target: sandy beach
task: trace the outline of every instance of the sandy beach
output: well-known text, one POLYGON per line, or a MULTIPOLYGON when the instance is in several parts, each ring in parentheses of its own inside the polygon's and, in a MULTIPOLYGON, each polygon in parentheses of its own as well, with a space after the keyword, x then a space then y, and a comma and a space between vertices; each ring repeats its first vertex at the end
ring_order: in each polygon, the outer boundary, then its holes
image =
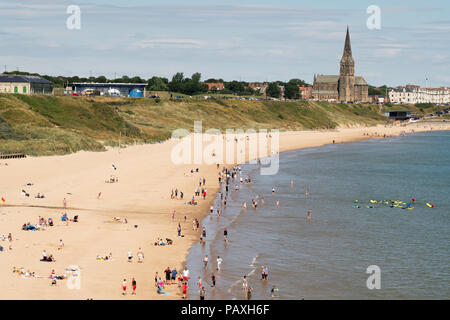
MULTIPOLYGON (((217 164, 191 164, 175 165, 171 160, 171 152, 178 141, 170 140, 160 144, 138 145, 122 149, 112 148, 105 152, 84 152, 63 156, 42 157, 8 160, 0 160, 0 197, 6 200, 4 205, 0 206, 0 236, 12 233, 13 241, 0 241, 3 250, 0 254, 0 281, 2 285, 0 299, 180 299, 181 295, 177 285, 168 285, 164 288, 168 295, 158 295, 153 282, 156 271, 164 279, 164 269, 168 267, 182 270, 185 258, 191 245, 199 239, 201 233, 192 231, 192 222, 195 217, 200 221, 206 216, 219 188, 217 164), (80 288, 70 290, 66 285, 67 280, 57 280, 57 286, 51 286, 50 274, 53 268, 57 275, 68 274, 65 269, 72 265, 80 266, 80 288), (24 231, 20 228, 25 223, 37 224, 39 216, 54 219, 54 226, 38 231, 24 231), (199 180, 205 178, 207 195, 205 200, 195 196, 198 205, 192 206, 184 203, 190 200, 199 184, 199 180), (130 288, 132 277, 137 281, 137 294, 123 296, 121 285, 124 278, 130 288), (25 277, 12 272, 14 267, 34 272, 40 277, 25 277), (174 245, 155 247, 154 242, 159 238, 171 238, 174 245), (71 218, 78 214, 79 222, 63 222, 60 217, 64 211, 71 218), (41 262, 43 250, 54 256, 56 262, 41 262), (184 193, 184 199, 170 199, 171 191, 177 189, 184 193), (138 264, 136 254, 140 247, 144 253, 144 262, 138 264), (113 260, 101 261, 96 259, 97 255, 105 256, 112 252, 113 260), (181 223, 183 237, 177 237, 177 224, 181 223), (113 175, 119 179, 117 183, 105 183, 113 175), (126 218, 128 223, 114 222, 114 217, 126 218), (134 256, 132 263, 127 261, 127 254, 131 250, 134 256), (34 198, 38 193, 46 195, 43 199, 34 198), (58 249, 60 238, 64 244, 63 249, 58 249), (22 195, 22 189, 29 193, 29 197, 22 195), (64 197, 67 202, 67 208, 62 207, 64 197), (197 167, 200 172, 189 172, 197 167), (173 209, 176 215, 172 220, 173 209)), ((405 126, 344 128, 331 131, 301 131, 280 133, 279 152, 302 148, 314 147, 332 143, 340 143, 373 138, 380 138, 421 131, 450 130, 449 122, 417 122, 405 126)))

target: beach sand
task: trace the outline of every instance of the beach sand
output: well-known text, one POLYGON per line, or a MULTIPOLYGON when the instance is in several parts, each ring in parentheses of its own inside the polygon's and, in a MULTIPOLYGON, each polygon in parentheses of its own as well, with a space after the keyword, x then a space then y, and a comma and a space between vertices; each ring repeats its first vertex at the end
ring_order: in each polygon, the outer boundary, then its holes
MULTIPOLYGON (((12 234, 13 242, 0 241, 5 250, 0 253, 0 299, 181 299, 177 285, 166 285, 167 295, 157 295, 154 283, 155 271, 164 279, 164 270, 167 266, 181 270, 190 246, 199 239, 201 233, 192 231, 192 220, 197 217, 199 221, 206 216, 219 188, 216 164, 208 165, 204 164, 176 165, 171 162, 171 151, 178 141, 170 140, 160 144, 130 146, 120 151, 116 148, 103 152, 79 152, 73 155, 45 157, 29 157, 25 159, 0 160, 0 198, 5 198, 6 204, 0 207, 0 235, 12 234), (53 268, 58 276, 65 273, 65 268, 71 265, 80 266, 80 288, 71 290, 66 285, 67 280, 57 280, 57 286, 49 286, 52 281, 48 278, 53 268), (22 231, 21 227, 25 222, 37 223, 39 215, 45 218, 52 217, 56 225, 41 231, 22 231), (200 180, 206 178, 207 200, 196 197, 200 205, 190 206, 183 203, 191 199, 200 180), (121 280, 126 279, 130 288, 133 276, 137 282, 137 295, 122 296, 121 280), (22 268, 36 273, 41 278, 24 278, 12 272, 13 267, 22 268), (171 238, 175 243, 170 246, 153 246, 157 238, 171 238), (67 224, 60 219, 62 212, 67 212, 69 218, 79 215, 79 222, 67 224), (171 190, 176 188, 184 192, 184 200, 170 198, 171 190), (55 257, 56 262, 40 262, 43 250, 55 257), (145 255, 143 264, 136 261, 136 253, 140 247, 145 255), (96 255, 107 256, 111 252, 114 258, 110 261, 96 261, 96 255), (128 224, 112 222, 114 217, 127 217, 128 224), (118 183, 104 183, 112 174, 120 178, 118 183), (127 251, 132 251, 135 257, 132 263, 127 262, 127 251), (180 221, 184 237, 177 237, 177 225, 180 221), (37 192, 45 194, 45 199, 35 199, 37 192), (59 239, 64 241, 64 249, 58 250, 59 239), (192 168, 199 168, 199 173, 189 174, 192 168), (22 188, 29 193, 30 197, 21 195, 22 188), (67 199, 67 209, 63 208, 63 198, 67 199), (174 222, 171 217, 172 210, 176 210, 174 222)), ((319 146, 334 142, 339 143, 371 138, 397 135, 414 131, 445 130, 450 129, 448 122, 423 123, 419 122, 405 126, 384 127, 386 126, 343 128, 331 131, 304 131, 280 133, 280 152, 295 149, 319 146)))

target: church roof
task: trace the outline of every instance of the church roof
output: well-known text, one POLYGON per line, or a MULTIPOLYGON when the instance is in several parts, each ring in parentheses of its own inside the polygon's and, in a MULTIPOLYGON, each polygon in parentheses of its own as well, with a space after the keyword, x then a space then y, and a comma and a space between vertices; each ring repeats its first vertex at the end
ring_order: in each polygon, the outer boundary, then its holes
POLYGON ((325 83, 338 82, 339 78, 339 75, 317 75, 315 81, 315 82, 320 83, 325 83))
POLYGON ((355 85, 368 85, 368 84, 362 76, 355 76, 355 85))

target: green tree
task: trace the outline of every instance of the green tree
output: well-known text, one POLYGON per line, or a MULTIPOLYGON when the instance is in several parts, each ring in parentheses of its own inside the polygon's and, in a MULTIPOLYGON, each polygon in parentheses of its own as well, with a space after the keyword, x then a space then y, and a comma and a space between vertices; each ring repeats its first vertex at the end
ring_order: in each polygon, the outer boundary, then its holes
POLYGON ((148 84, 147 88, 152 91, 168 91, 167 78, 161 78, 155 76, 148 80, 148 84))
POLYGON ((294 83, 289 82, 285 84, 285 89, 284 94, 287 99, 297 99, 300 97, 300 93, 298 85, 294 83))
POLYGON ((184 76, 185 75, 181 72, 177 72, 172 78, 172 80, 168 85, 169 90, 172 92, 180 92, 182 91, 184 76))
POLYGON ((273 82, 269 84, 266 90, 266 95, 270 97, 279 98, 281 94, 281 91, 278 85, 278 83, 274 82, 273 82))

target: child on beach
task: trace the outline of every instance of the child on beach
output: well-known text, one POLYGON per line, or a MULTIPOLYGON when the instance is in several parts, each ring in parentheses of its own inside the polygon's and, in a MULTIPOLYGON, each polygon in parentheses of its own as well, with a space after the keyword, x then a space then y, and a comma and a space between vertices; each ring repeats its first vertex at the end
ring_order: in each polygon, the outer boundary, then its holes
POLYGON ((183 299, 186 299, 187 291, 188 286, 187 281, 185 281, 182 286, 182 289, 183 299))
POLYGON ((123 279, 122 285, 122 289, 123 291, 122 295, 126 295, 127 284, 126 279, 123 279))

